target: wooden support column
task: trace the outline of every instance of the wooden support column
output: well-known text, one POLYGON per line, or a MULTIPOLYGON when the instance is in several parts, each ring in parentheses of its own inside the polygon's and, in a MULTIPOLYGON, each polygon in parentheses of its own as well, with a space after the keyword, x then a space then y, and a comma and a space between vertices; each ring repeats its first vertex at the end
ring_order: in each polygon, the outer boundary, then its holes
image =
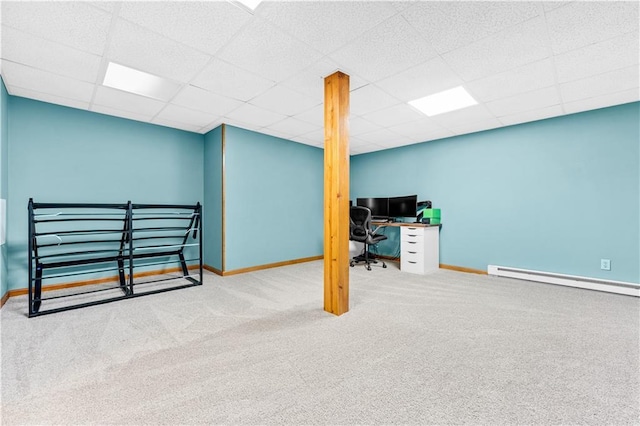
POLYGON ((339 71, 325 78, 324 125, 325 129, 324 148, 324 310, 338 316, 349 310, 349 147, 348 141, 349 133, 349 76, 339 71))

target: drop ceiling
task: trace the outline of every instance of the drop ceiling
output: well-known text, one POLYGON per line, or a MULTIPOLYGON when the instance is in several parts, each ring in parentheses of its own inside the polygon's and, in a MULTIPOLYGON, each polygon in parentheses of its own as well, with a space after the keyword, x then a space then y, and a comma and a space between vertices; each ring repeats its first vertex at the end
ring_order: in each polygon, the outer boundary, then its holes
POLYGON ((639 55, 639 2, 438 2, 416 1, 264 1, 253 11, 228 1, 188 2, 1 2, 1 72, 9 94, 203 134, 224 123, 314 146, 323 147, 323 78, 339 69, 350 76, 351 99, 350 128, 350 154, 358 154, 553 117, 640 100, 639 55), (181 87, 171 100, 164 102, 102 86, 109 61, 170 79, 181 87), (479 102, 475 106, 427 118, 406 102, 461 85, 479 102))

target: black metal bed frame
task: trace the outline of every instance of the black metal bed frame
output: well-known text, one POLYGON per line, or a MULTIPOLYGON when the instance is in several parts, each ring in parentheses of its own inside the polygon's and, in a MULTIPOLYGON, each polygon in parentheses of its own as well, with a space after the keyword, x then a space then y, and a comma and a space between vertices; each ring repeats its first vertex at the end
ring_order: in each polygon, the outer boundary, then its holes
POLYGON ((28 316, 32 317, 151 294, 201 285, 203 280, 202 245, 202 209, 200 203, 193 205, 153 204, 132 204, 130 200, 125 204, 59 203, 36 203, 30 198, 28 205, 28 249, 29 255, 28 316), (42 280, 105 273, 116 270, 118 285, 76 292, 64 291, 60 294, 49 297, 42 297, 42 280), (158 265, 165 265, 179 262, 182 275, 177 277, 159 278, 135 283, 134 270, 158 265), (74 298, 81 301, 41 311, 42 301, 74 298), (133 291, 137 285, 165 282, 186 279, 186 284, 163 286, 142 291, 133 291), (119 290, 117 296, 83 301, 83 297, 111 290, 119 290), (185 247, 197 246, 197 257, 185 259, 185 247), (190 276, 188 263, 193 264, 198 261, 199 279, 190 276), (115 264, 110 267, 86 270, 87 266, 101 264, 115 264), (164 258, 154 263, 148 263, 154 258, 164 258))

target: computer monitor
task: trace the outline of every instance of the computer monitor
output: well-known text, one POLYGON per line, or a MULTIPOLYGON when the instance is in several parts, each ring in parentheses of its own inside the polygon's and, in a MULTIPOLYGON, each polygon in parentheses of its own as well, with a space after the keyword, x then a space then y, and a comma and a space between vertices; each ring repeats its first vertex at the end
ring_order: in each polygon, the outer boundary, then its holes
POLYGON ((389 205, 388 202, 389 198, 357 198, 356 203, 359 206, 368 207, 371 211, 373 218, 389 218, 389 213, 388 209, 389 205))
POLYGON ((388 213, 389 217, 393 218, 400 217, 409 217, 416 218, 417 202, 417 195, 411 195, 409 196, 395 197, 389 198, 389 202, 388 213))

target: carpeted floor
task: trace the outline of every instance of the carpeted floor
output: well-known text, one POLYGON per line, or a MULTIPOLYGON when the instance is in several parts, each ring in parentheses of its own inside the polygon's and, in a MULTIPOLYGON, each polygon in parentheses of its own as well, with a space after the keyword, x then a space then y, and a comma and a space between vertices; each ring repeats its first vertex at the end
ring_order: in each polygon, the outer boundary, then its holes
POLYGON ((490 424, 640 424, 639 298, 442 270, 425 277, 402 273, 395 264, 367 272, 362 266, 351 269, 351 310, 340 318, 323 312, 322 261, 318 261, 222 278, 208 273, 202 286, 30 319, 26 318, 26 298, 14 297, 1 309, 2 424, 490 424))

